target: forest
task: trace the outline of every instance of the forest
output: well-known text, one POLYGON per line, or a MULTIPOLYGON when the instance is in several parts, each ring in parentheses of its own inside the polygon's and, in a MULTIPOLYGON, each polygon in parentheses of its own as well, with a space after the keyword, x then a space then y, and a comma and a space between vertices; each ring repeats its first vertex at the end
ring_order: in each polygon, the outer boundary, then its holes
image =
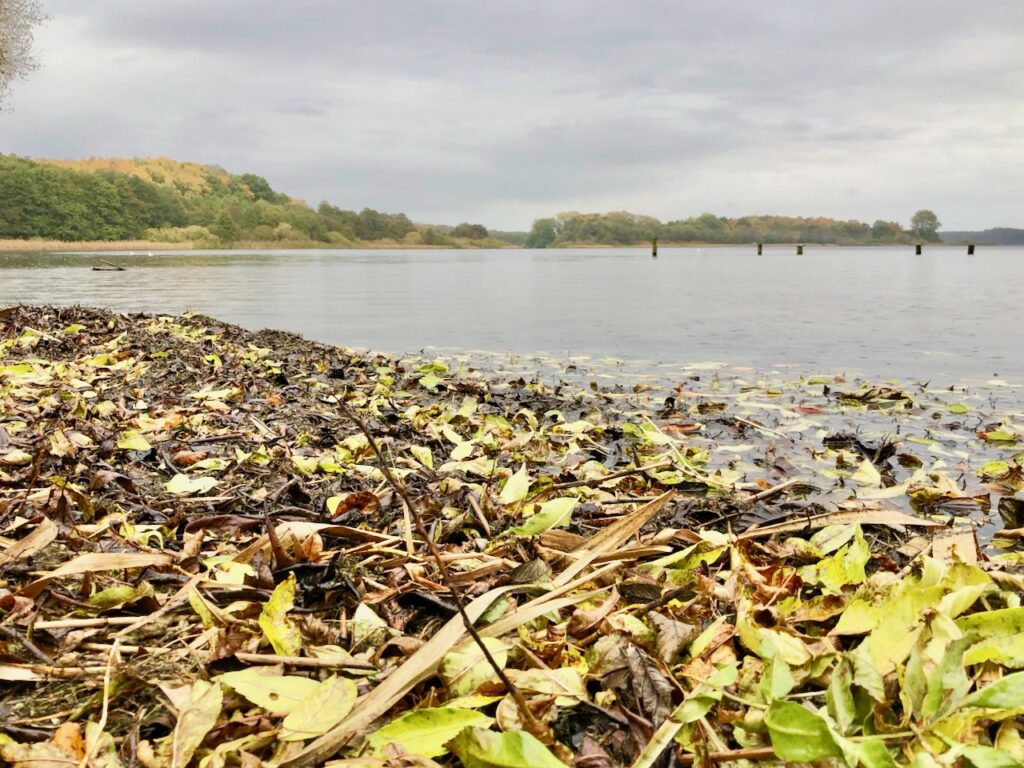
POLYGON ((939 221, 932 211, 918 210, 907 230, 895 221, 864 222, 826 218, 765 215, 730 218, 708 214, 665 222, 653 217, 621 211, 606 213, 564 213, 536 220, 529 232, 495 232, 480 224, 436 225, 415 223, 404 213, 386 213, 369 208, 348 211, 323 200, 316 208, 273 189, 265 178, 249 173, 234 175, 218 167, 161 158, 132 159, 36 160, 0 154, 0 239, 75 241, 144 241, 181 244, 187 247, 354 247, 358 246, 532 248, 644 244, 657 237, 663 244, 813 243, 851 245, 889 244, 939 240, 939 221))
POLYGON ((315 209, 272 188, 265 178, 252 174, 233 175, 217 167, 161 158, 121 160, 37 161, 0 154, 0 238, 72 241, 105 241, 146 240, 204 247, 267 244, 283 247, 348 247, 366 243, 414 245, 503 247, 509 242, 493 237, 483 225, 466 223, 453 227, 416 226, 404 213, 383 213, 367 207, 358 212, 339 208, 325 201, 315 209))
POLYGON ((729 218, 707 213, 698 216, 663 223, 656 218, 621 211, 604 214, 571 212, 536 220, 526 241, 527 247, 539 248, 605 244, 612 245, 631 245, 657 238, 665 244, 676 243, 729 244, 760 242, 768 244, 791 243, 809 243, 859 245, 909 243, 915 240, 936 241, 938 222, 931 211, 919 211, 914 217, 909 231, 905 231, 897 222, 879 220, 871 224, 854 220, 842 221, 824 217, 752 216, 729 218))

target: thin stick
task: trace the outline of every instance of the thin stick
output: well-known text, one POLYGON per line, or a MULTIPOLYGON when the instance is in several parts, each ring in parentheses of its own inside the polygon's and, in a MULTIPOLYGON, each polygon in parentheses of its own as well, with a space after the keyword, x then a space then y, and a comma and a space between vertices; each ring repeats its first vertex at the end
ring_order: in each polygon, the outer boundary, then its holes
POLYGON ((91 744, 89 744, 77 768, 87 768, 92 760, 104 731, 108 719, 110 692, 110 684, 111 672, 115 658, 118 654, 118 648, 119 640, 115 639, 109 654, 103 680, 103 694, 101 714, 95 734, 91 744))
POLYGON ((34 622, 33 629, 91 628, 96 627, 122 625, 129 625, 135 623, 139 617, 111 617, 109 618, 77 619, 68 619, 34 622))
POLYGON ((472 494, 468 494, 469 503, 478 521, 482 526, 484 534, 488 537, 492 535, 490 527, 486 517, 476 500, 472 494))
POLYGON ((732 416, 733 420, 754 428, 760 431, 786 439, 791 441, 794 439, 785 434, 764 426, 755 422, 743 418, 738 416, 732 416))
POLYGON ((353 669, 373 671, 378 670, 374 665, 356 660, 336 660, 328 658, 296 657, 271 654, 264 654, 237 652, 234 657, 240 661, 251 664, 282 664, 297 667, 328 669, 353 669))
POLYGON ((39 660, 45 664, 50 665, 55 665, 54 659, 49 656, 38 648, 27 636, 23 636, 12 627, 5 625, 0 625, 0 631, 12 639, 20 644, 39 660))
POLYGON ((668 468, 673 466, 673 461, 663 461, 631 469, 623 470, 598 478, 587 480, 578 480, 555 484, 543 489, 540 493, 583 486, 598 486, 612 480, 656 470, 668 468))
POLYGON ((793 478, 784 482, 753 495, 747 498, 742 502, 745 504, 752 504, 769 498, 776 495, 789 488, 801 482, 799 478, 793 478))
POLYGON ((392 487, 402 500, 413 520, 419 535, 424 541, 436 564, 442 581, 451 593, 466 630, 515 702, 521 719, 527 730, 536 733, 542 729, 527 704, 522 694, 507 676, 502 668, 496 661, 466 612, 464 600, 461 591, 456 585, 435 542, 428 532, 419 510, 413 503, 406 488, 393 473, 380 448, 376 439, 364 421, 342 401, 340 405, 342 413, 357 426, 366 437, 378 460, 382 472, 392 487))

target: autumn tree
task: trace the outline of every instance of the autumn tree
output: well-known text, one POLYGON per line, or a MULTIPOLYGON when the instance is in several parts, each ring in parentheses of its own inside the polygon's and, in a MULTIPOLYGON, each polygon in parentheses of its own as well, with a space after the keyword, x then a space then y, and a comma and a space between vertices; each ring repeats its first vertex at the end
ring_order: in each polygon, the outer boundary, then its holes
POLYGON ((39 0, 0 0, 0 108, 2 108, 12 81, 25 77, 38 66, 33 47, 33 38, 34 28, 46 18, 39 0))
POLYGON ((920 209, 911 217, 911 232, 915 235, 929 241, 938 241, 939 237, 937 232, 941 224, 936 215, 933 211, 926 209, 920 209))

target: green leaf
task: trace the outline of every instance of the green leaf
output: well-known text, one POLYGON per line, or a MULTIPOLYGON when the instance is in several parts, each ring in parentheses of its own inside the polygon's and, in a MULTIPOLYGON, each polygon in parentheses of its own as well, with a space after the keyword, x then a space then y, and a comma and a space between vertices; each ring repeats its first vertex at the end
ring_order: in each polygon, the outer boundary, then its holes
POLYGON ((478 728, 466 728, 456 738, 449 742, 448 746, 465 768, 565 768, 564 764, 559 760, 535 737, 523 731, 513 731, 505 733, 498 733, 478 728))
POLYGON ((859 742, 855 742, 853 748, 859 762, 865 768, 896 768, 897 764, 884 741, 881 737, 872 737, 859 742))
POLYGON ((975 633, 985 637, 1005 636, 1024 633, 1024 607, 1015 607, 981 612, 958 618, 955 623, 964 634, 975 633))
POLYGON ((116 444, 119 449, 133 451, 147 452, 153 449, 151 445, 137 430, 128 430, 120 433, 116 444))
POLYGON ((1024 672, 1018 672, 1006 676, 986 686, 967 697, 963 702, 964 707, 992 708, 997 709, 1019 707, 1024 705, 1024 672))
MULTIPOLYGON (((470 639, 443 657, 439 671, 440 676, 447 686, 452 696, 461 696, 475 693, 484 683, 497 679, 493 669, 474 640, 470 639)), ((499 667, 503 669, 507 662, 509 646, 497 638, 485 637, 482 641, 499 667)))
POLYGON ((826 705, 830 714, 838 726, 841 733, 847 734, 856 717, 856 708, 851 689, 853 681, 849 663, 841 659, 833 668, 829 686, 826 690, 825 695, 826 705))
POLYGON ((947 411, 953 414, 958 415, 962 415, 968 413, 969 409, 967 405, 957 402, 959 403, 950 403, 946 405, 947 411))
POLYGON ((523 524, 512 528, 512 533, 523 536, 537 535, 555 527, 564 527, 570 522, 572 512, 577 503, 577 499, 572 497, 564 497, 545 502, 541 504, 538 511, 527 519, 523 524))
POLYGON ((836 743, 825 720, 821 717, 798 704, 786 701, 777 701, 772 703, 765 715, 765 723, 768 728, 772 746, 777 756, 785 761, 804 762, 811 762, 830 757, 842 757, 842 751, 836 743))
POLYGON ((389 744, 399 745, 406 753, 433 758, 448 753, 446 744, 457 736, 467 727, 489 728, 493 722, 492 718, 474 710, 446 707, 414 710, 405 714, 372 733, 367 739, 368 750, 372 753, 381 754, 389 744))
POLYGON ((303 677, 274 675, 268 670, 256 668, 249 668, 244 670, 224 673, 215 677, 217 681, 232 688, 252 703, 275 715, 287 715, 297 708, 302 702, 317 692, 320 686, 319 682, 303 677))
POLYGON ((358 694, 355 683, 349 679, 333 675, 321 683, 315 692, 296 706, 284 719, 282 732, 280 738, 284 741, 297 741, 316 737, 325 733, 347 717, 353 708, 358 694))
POLYGON ((966 651, 963 661, 965 665, 973 665, 991 661, 1008 668, 1017 669, 1024 667, 1024 632, 1012 635, 991 638, 978 642, 966 651))
POLYGON ((519 502, 525 498, 529 490, 530 480, 524 463, 519 470, 506 481, 499 496, 499 502, 504 505, 510 505, 519 502))
POLYGON ((1009 754, 1001 750, 986 746, 970 745, 962 745, 960 749, 963 756, 974 768, 1021 768, 1022 763, 1009 754))
POLYGON ((1008 474, 1010 470, 1010 466, 1006 461, 1000 460, 990 460, 980 467, 977 473, 980 477, 987 478, 1001 478, 1008 474))
POLYGON ((286 580, 277 585, 261 612, 259 618, 259 624, 265 636, 277 654, 285 656, 298 656, 302 646, 302 638, 298 628, 286 614, 294 608, 296 585, 295 573, 290 573, 286 580))

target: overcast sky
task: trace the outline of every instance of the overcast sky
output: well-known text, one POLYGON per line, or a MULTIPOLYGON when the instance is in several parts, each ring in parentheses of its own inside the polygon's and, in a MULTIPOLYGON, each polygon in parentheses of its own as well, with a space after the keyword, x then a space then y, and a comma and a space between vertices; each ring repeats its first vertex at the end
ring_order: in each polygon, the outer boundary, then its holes
POLYGON ((63 157, 164 155, 266 176, 276 188, 315 204, 324 198, 341 207, 407 212, 416 221, 446 223, 468 220, 503 229, 526 229, 535 217, 566 211, 632 210, 671 220, 710 211, 724 215, 774 213, 908 221, 917 208, 933 208, 947 229, 1024 225, 1024 3, 1019 0, 859 0, 855 2, 711 0, 374 0, 43 0, 53 19, 36 35, 42 69, 14 88, 7 113, 0 113, 0 151, 29 156, 63 157))

